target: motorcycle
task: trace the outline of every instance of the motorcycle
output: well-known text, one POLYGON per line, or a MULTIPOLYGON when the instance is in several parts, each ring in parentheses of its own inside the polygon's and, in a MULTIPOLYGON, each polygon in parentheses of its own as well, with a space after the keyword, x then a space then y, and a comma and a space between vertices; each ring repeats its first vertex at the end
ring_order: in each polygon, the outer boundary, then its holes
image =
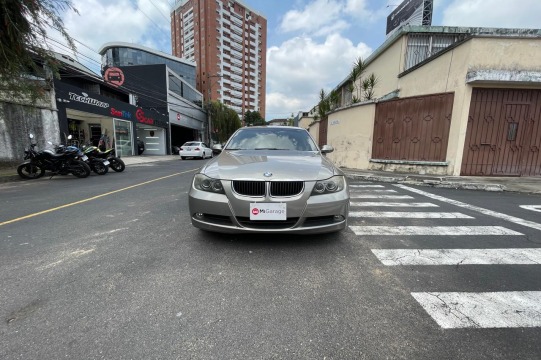
POLYGON ((108 173, 109 168, 109 164, 110 164, 108 160, 94 157, 87 156, 84 152, 85 151, 80 149, 75 146, 70 146, 58 145, 55 149, 56 153, 62 153, 66 151, 82 151, 82 156, 81 160, 85 161, 89 166, 92 171, 99 175, 104 175, 108 173))
POLYGON ((125 170, 125 165, 123 161, 119 158, 114 155, 114 149, 108 149, 102 152, 98 147, 90 145, 86 145, 82 147, 82 150, 86 156, 87 156, 91 159, 99 159, 108 161, 108 166, 116 172, 121 172, 125 170))
MULTIPOLYGON (((23 179, 34 179, 39 178, 45 174, 45 171, 50 171, 53 176, 58 174, 65 175, 72 174, 77 177, 84 178, 90 176, 90 167, 82 160, 77 159, 87 157, 78 149, 67 149, 62 153, 58 154, 51 150, 47 149, 39 152, 35 150, 36 143, 32 143, 33 135, 30 134, 31 143, 29 148, 25 150, 24 162, 17 167, 17 172, 23 179)), ((50 141, 48 144, 53 145, 50 141)))

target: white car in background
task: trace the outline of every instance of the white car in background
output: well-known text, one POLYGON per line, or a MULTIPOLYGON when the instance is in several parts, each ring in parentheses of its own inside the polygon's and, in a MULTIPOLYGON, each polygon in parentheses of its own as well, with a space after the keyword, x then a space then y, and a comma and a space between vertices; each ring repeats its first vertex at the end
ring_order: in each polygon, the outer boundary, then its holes
POLYGON ((189 157, 194 158, 198 158, 202 159, 209 158, 213 157, 213 151, 205 143, 197 141, 192 141, 184 143, 180 148, 179 153, 182 160, 184 160, 189 157))

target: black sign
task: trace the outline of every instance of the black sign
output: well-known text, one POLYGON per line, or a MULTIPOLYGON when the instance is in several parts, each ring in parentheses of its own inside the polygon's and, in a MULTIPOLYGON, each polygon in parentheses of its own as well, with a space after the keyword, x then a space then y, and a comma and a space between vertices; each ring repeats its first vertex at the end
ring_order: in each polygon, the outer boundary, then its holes
POLYGON ((386 34, 389 34, 393 30, 400 26, 402 23, 407 22, 412 15, 420 8, 424 7, 425 0, 404 0, 387 18, 386 34))

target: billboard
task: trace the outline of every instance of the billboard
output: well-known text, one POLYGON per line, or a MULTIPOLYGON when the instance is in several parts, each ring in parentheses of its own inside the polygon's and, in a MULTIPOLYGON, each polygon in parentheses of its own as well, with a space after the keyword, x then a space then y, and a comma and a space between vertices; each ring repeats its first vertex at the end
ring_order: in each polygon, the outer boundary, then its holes
POLYGON ((409 24, 414 25, 421 25, 430 26, 432 21, 432 16, 433 0, 404 0, 387 18, 386 33, 387 35, 400 26, 409 24))

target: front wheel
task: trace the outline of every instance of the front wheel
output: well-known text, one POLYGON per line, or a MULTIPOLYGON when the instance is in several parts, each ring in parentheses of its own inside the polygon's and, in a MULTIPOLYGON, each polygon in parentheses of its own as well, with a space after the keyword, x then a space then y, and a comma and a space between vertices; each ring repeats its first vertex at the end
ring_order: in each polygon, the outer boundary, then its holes
POLYGON ((96 174, 100 175, 104 175, 108 173, 109 167, 106 165, 101 161, 96 161, 92 163, 92 169, 96 174))
POLYGON ((45 170, 37 165, 30 163, 28 163, 24 164, 18 165, 17 172, 21 178, 26 179, 35 179, 39 178, 44 175, 45 171, 45 170))
POLYGON ((89 176, 91 172, 91 170, 88 164, 87 165, 84 161, 78 160, 73 160, 70 164, 70 172, 75 176, 79 178, 85 178, 89 176))
POLYGON ((113 170, 117 172, 121 172, 124 171, 125 167, 125 165, 123 161, 119 158, 117 157, 113 157, 108 159, 110 163, 109 165, 113 170))

